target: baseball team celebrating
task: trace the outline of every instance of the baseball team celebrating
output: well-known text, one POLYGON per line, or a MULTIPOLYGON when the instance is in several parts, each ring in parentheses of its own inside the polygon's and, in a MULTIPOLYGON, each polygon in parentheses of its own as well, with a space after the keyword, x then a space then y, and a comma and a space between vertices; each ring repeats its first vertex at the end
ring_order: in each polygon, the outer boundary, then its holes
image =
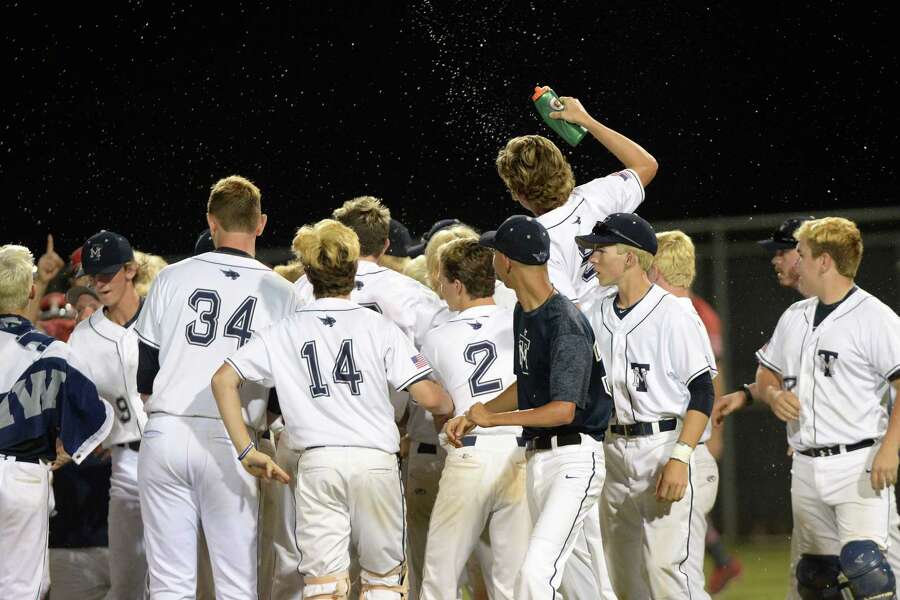
POLYGON ((695 268, 693 243, 683 232, 658 232, 636 213, 657 170, 657 161, 638 144, 593 119, 576 98, 565 98, 555 117, 583 126, 624 168, 576 187, 570 165, 552 141, 537 135, 515 137, 499 153, 495 166, 509 193, 531 215, 513 215, 485 234, 448 218, 431 228, 422 260, 391 244, 400 226, 380 200, 368 195, 347 201, 327 219, 299 228, 291 246, 304 275, 294 281, 256 260, 256 241, 266 226, 257 186, 240 176, 215 182, 207 202, 208 248, 163 269, 143 295, 136 285, 140 268, 127 238, 104 230, 83 243, 80 266, 98 306, 63 343, 29 321, 39 270, 29 249, 11 244, 0 247, 0 581, 0 599, 41 599, 56 589, 46 573, 54 471, 107 450, 112 458, 109 510, 109 600, 410 598, 457 600, 465 583, 480 579, 490 599, 708 599, 703 570, 704 540, 718 485, 718 466, 706 444, 715 423, 757 400, 785 423, 790 450, 793 523, 790 599, 896 598, 895 568, 900 568, 900 523, 894 498, 900 452, 900 423, 888 398, 900 391, 900 319, 891 308, 853 283, 864 249, 858 226, 842 217, 788 219, 763 246, 772 251, 778 280, 805 298, 789 306, 758 353, 756 381, 716 399, 713 343, 688 294, 695 268))

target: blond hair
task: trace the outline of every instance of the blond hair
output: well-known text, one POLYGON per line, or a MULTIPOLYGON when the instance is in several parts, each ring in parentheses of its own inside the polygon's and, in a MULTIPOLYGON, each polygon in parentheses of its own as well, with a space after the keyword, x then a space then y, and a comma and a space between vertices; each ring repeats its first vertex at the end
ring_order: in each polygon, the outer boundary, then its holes
POLYGON ((448 243, 454 240, 461 239, 478 239, 478 234, 470 226, 459 224, 440 230, 431 237, 426 246, 424 254, 426 262, 426 271, 428 280, 428 284, 433 290, 437 291, 440 265, 440 250, 448 243))
POLYGON ((547 212, 563 204, 573 190, 575 183, 571 167, 557 146, 547 138, 537 135, 527 135, 511 139, 499 153, 495 163, 498 173, 510 191, 526 201, 531 209, 539 215, 547 212))
POLYGON ((439 254, 441 271, 446 279, 451 282, 458 280, 465 286, 466 291, 471 298, 476 299, 492 297, 495 291, 495 272, 493 266, 493 252, 488 248, 480 245, 478 239, 466 238, 461 238, 450 241, 442 247, 439 254))
POLYGON ((291 245, 303 267, 307 277, 312 285, 316 298, 348 295, 354 286, 357 264, 360 254, 360 245, 357 236, 352 229, 334 219, 325 219, 312 226, 307 225, 299 229, 291 245))
POLYGON ((30 250, 24 246, 8 244, 0 247, 0 313, 8 313, 24 309, 28 304, 33 282, 34 258, 30 250))
POLYGON ((227 232, 255 233, 261 218, 261 193, 258 187, 246 178, 237 175, 233 175, 228 177, 221 179, 211 186, 211 190, 208 202, 207 213, 215 217, 221 227, 227 232))
POLYGON ((649 252, 627 244, 617 243, 615 245, 618 254, 625 254, 630 252, 635 255, 640 267, 644 272, 648 272, 653 265, 654 255, 649 252))
POLYGON ((169 265, 161 256, 150 254, 135 250, 134 253, 134 260, 129 262, 126 266, 132 264, 136 267, 136 273, 133 280, 133 284, 137 293, 141 297, 146 297, 152 284, 162 269, 169 265))
POLYGON ((426 261, 424 255, 419 256, 414 258, 404 267, 403 274, 413 279, 426 286, 430 287, 428 279, 428 274, 426 261))
POLYGON ((304 273, 303 265, 298 261, 292 261, 286 264, 273 267, 273 269, 276 273, 292 283, 296 282, 304 273))
POLYGON ((333 218, 354 231, 358 237, 361 256, 377 256, 383 251, 385 243, 389 236, 390 220, 390 211, 379 199, 372 196, 362 196, 347 201, 339 208, 333 211, 333 218))
POLYGON ((387 254, 384 254, 378 258, 378 262, 380 265, 399 273, 403 273, 404 267, 410 262, 411 258, 404 256, 395 256, 387 254))
POLYGON ((851 279, 855 278, 863 253, 863 244, 861 234, 856 224, 848 219, 837 217, 828 217, 820 219, 806 221, 798 228, 794 234, 795 239, 806 242, 814 258, 826 252, 832 259, 838 273, 851 279))
POLYGON ((675 230, 657 233, 658 248, 651 265, 673 286, 686 289, 690 289, 696 273, 695 260, 695 247, 690 237, 680 230, 675 230))

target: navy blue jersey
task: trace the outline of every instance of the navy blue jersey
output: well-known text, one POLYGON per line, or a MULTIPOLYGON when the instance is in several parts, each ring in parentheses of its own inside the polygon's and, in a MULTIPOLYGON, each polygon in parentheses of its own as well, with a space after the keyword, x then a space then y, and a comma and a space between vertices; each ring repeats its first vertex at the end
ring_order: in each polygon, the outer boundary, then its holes
POLYGON ((584 433, 601 439, 608 425, 612 409, 612 399, 604 390, 602 379, 604 375, 603 366, 594 348, 594 335, 588 320, 572 302, 561 294, 555 293, 541 307, 526 313, 518 303, 514 311, 515 364, 518 386, 518 409, 523 410, 536 408, 553 401, 573 402, 576 406, 574 420, 568 425, 550 428, 523 428, 523 434, 526 439, 542 435, 555 435, 563 433, 584 433))

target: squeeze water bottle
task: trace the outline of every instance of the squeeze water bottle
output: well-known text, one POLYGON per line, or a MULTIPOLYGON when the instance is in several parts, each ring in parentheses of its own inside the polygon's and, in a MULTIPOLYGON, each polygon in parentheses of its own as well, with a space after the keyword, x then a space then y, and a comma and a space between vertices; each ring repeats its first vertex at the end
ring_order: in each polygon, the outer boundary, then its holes
POLYGON ((569 122, 563 119, 554 119, 550 117, 551 113, 563 110, 564 106, 554 91, 548 86, 537 86, 532 97, 537 112, 548 126, 555 131, 568 143, 572 146, 576 146, 584 137, 587 131, 584 127, 569 122))

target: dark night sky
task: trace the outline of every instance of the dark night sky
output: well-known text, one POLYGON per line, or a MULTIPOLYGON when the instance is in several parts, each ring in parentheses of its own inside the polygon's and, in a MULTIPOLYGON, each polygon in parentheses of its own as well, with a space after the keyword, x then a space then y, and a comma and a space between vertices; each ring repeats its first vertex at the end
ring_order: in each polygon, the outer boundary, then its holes
MULTIPOLYGON (((0 241, 24 242, 39 252, 46 232, 55 232, 60 250, 66 254, 101 227, 127 234, 136 247, 163 254, 188 252, 201 228, 208 186, 221 176, 240 172, 261 186, 270 224, 262 245, 286 245, 298 225, 325 217, 340 201, 362 194, 378 195, 418 234, 436 219, 454 215, 484 229, 516 211, 492 165, 497 151, 510 136, 537 132, 559 140, 537 120, 529 98, 535 83, 550 84, 561 94, 578 96, 596 118, 643 144, 661 163, 642 213, 650 219, 789 211, 821 214, 831 208, 895 205, 898 152, 896 110, 889 108, 897 83, 896 15, 881 8, 789 2, 773 5, 725 3, 687 8, 649 3, 493 2, 424 2, 404 3, 275 3, 209 10, 185 3, 112 3, 112 12, 86 13, 72 3, 64 9, 28 2, 2 9, 4 81, 0 165, 5 211, 0 226, 0 241)), ((616 170, 616 161, 593 139, 568 153, 579 182, 616 170)))

